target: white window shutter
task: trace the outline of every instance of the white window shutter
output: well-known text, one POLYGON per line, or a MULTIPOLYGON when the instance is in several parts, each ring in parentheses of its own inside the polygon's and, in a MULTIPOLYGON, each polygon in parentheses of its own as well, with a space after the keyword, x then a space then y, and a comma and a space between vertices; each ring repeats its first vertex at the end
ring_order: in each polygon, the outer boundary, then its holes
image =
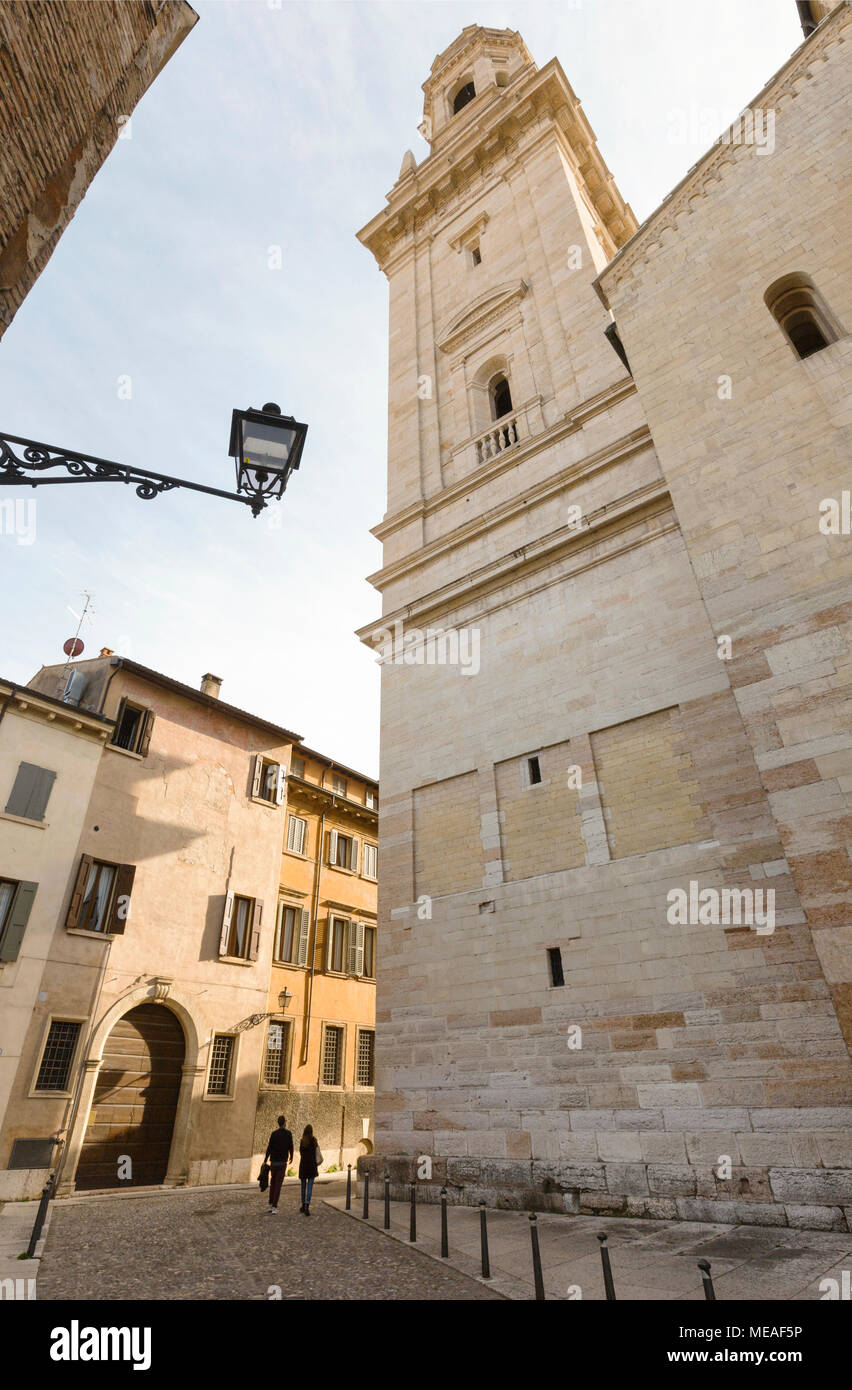
POLYGON ((364 963, 364 946, 365 926, 363 922, 351 921, 348 928, 348 973, 359 976, 363 975, 364 963))
POLYGON ((310 912, 306 909, 302 909, 296 960, 296 964, 300 966, 304 966, 308 964, 308 956, 310 921, 310 912))
POLYGON ((329 833, 329 864, 333 865, 337 863, 338 834, 337 830, 333 829, 329 833))
POLYGON ((234 893, 230 890, 226 895, 220 937, 219 955, 226 955, 228 951, 229 940, 234 900, 234 893))
POLYGON ((261 755, 255 754, 252 794, 255 798, 261 796, 263 769, 263 760, 261 755))
POLYGON ((275 794, 275 801, 276 805, 280 805, 284 803, 286 788, 286 775, 284 766, 279 764, 276 769, 275 794))
POLYGON ((358 872, 359 846, 359 840, 353 836, 351 842, 352 847, 351 856, 351 862, 349 866, 353 872, 358 872))

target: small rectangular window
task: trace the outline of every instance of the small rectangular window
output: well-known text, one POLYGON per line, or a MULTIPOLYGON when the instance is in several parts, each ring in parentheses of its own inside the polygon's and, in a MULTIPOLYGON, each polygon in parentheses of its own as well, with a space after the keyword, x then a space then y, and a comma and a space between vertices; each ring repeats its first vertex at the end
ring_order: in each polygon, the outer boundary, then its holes
POLYGON ((263 1081, 268 1085, 285 1085, 287 1081, 286 1073, 288 1053, 290 1021, 277 1020, 269 1022, 266 1053, 264 1060, 263 1081))
POLYGON ((370 809, 377 809, 378 804, 378 800, 376 792, 368 788, 365 792, 365 805, 370 809))
POLYGON ((335 774, 333 777, 333 791, 336 795, 347 796, 348 787, 347 780, 340 776, 335 774))
POLYGON ((540 784, 542 780, 539 757, 535 756, 528 759, 528 764, 529 784, 532 785, 540 784))
POLYGON ((305 760, 301 757, 294 756, 291 760, 290 771, 291 775, 304 780, 305 776, 305 760))
POLYGON ((551 983, 552 987, 559 987, 564 985, 564 977, 561 948, 548 948, 548 955, 551 983))
POLYGON ((358 1033, 356 1063, 356 1085, 370 1087, 374 1085, 374 1051, 375 1035, 372 1030, 360 1029, 358 1033))
POLYGON ((243 960, 248 957, 254 909, 254 899, 238 895, 234 894, 230 934, 226 955, 243 960))
POLYGON ((472 264, 475 268, 480 265, 482 257, 480 247, 478 242, 471 247, 471 256, 472 264))
POLYGON ((144 707, 138 706, 130 702, 126 698, 121 701, 118 712, 111 745, 143 756, 147 755, 151 729, 153 722, 153 713, 144 707))
POLYGON ((368 878, 377 879, 377 846, 365 843, 363 847, 363 875, 368 878))
POLYGON ((279 910, 279 919, 274 952, 274 960, 287 964, 295 963, 298 940, 300 910, 281 902, 279 910))
POLYGON ((323 1038, 323 1047, 321 1071, 322 1085, 337 1086, 341 1084, 343 1057, 344 1032, 341 1026, 326 1025, 323 1038))
POLYGON ((216 1034, 213 1038, 207 1088, 207 1093, 211 1095, 228 1095, 230 1090, 234 1043, 234 1036, 225 1034, 216 1034))
POLYGON ((307 830, 307 819, 291 815, 288 819, 287 838, 287 850, 294 853, 301 854, 306 854, 307 830))
POLYGON ((337 849, 335 862, 336 866, 344 868, 350 868, 352 861, 352 838, 338 833, 337 840, 337 849))
POLYGON ((38 821, 43 821, 48 802, 56 776, 55 772, 22 761, 19 766, 9 799, 5 809, 7 814, 38 821))
POLYGON ((63 1020, 53 1020, 50 1025, 34 1090, 44 1092, 63 1092, 68 1090, 73 1060, 82 1027, 82 1023, 63 1020))
POLYGON ((90 866, 83 894, 79 917, 76 924, 79 929, 105 933, 109 919, 117 866, 94 860, 90 866))

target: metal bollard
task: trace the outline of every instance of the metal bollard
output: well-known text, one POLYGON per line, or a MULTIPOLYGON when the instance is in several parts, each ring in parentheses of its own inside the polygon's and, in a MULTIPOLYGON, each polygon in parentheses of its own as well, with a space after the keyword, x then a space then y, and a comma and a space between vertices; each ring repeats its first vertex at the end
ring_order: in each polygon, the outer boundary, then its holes
POLYGON ((364 1178, 363 1208, 362 1219, 368 1219, 369 1215, 369 1171, 365 1171, 364 1178))
POLYGON ((347 1182, 346 1193, 345 1210, 349 1211, 351 1208, 352 1164, 347 1164, 347 1182))
POLYGON ((53 1194, 53 1188, 55 1181, 54 1173, 51 1173, 42 1191, 27 1251, 27 1258, 33 1258, 36 1246, 40 1237, 47 1211, 48 1204, 53 1194))
POLYGON ((390 1175, 385 1172, 384 1179, 384 1229, 389 1231, 390 1227, 390 1175))
POLYGON ((480 1214, 480 1232, 481 1254, 481 1271, 482 1277, 487 1279, 491 1277, 489 1255, 487 1229, 486 1205, 484 1200, 479 1202, 480 1214))
POLYGON ((533 1267, 536 1300, 544 1300, 545 1296, 542 1273, 536 1214, 533 1213, 529 1215, 532 1249, 533 1267))
POLYGON ((702 1277, 705 1295, 705 1300, 716 1301, 716 1297, 711 1275, 711 1266, 709 1260, 702 1259, 697 1262, 699 1268, 702 1272, 702 1277))
POLYGON ((447 1203, 447 1189, 442 1186, 440 1195, 441 1197, 441 1258, 448 1258, 449 1253, 448 1246, 447 1203))
POLYGON ((597 1237, 600 1243, 602 1266, 606 1299, 609 1301, 616 1301, 616 1297, 612 1274, 609 1254, 607 1246, 607 1236, 605 1232, 601 1232, 597 1237))
POLYGON ((409 1242, 416 1242, 416 1182, 410 1182, 410 1223, 409 1242))

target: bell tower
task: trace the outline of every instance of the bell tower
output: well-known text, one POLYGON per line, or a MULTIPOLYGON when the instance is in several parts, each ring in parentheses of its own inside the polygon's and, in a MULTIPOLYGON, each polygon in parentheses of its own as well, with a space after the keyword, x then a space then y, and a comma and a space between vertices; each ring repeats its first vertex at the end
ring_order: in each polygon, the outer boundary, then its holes
MULTIPOLYGON (((703 1151, 684 1130, 716 1129, 715 1104, 744 1119, 756 1089, 739 1061, 756 1043, 727 1035, 717 1002, 723 985, 740 1008, 757 1007, 767 980, 750 951, 732 951, 721 925, 674 931, 666 914, 671 890, 721 882, 751 892, 759 864, 772 864, 780 912, 802 913, 789 877, 777 872, 784 854, 703 603, 629 365, 594 281, 637 228, 558 60, 538 68, 518 32, 470 26, 435 60, 424 86, 424 159, 408 151, 384 209, 358 234, 389 281, 388 511, 373 533, 384 543, 383 566, 370 580, 382 595, 382 617, 358 633, 382 661, 375 1162, 399 1183, 415 1179, 418 1155, 432 1155, 435 1185, 458 1184, 464 1196, 557 1209, 676 1215, 703 1151), (674 1178, 653 1168, 655 1154, 682 1155, 674 1178)), ((684 438, 684 452, 706 450, 706 440, 684 438)), ((689 333, 680 319, 665 332, 689 333)))

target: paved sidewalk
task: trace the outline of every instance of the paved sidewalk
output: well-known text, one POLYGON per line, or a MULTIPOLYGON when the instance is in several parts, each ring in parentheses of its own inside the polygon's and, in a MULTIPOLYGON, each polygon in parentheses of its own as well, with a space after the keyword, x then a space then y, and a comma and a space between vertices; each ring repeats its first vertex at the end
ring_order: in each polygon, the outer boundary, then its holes
POLYGON ((36 1292, 39 1300, 316 1300, 499 1300, 501 1296, 451 1269, 439 1269, 432 1261, 346 1219, 323 1203, 323 1195, 346 1190, 340 1179, 316 1185, 309 1218, 299 1214, 299 1182, 286 1182, 276 1215, 269 1216, 267 1198, 255 1185, 173 1189, 56 1199, 36 1292))
MULTIPOLYGON (((545 1294, 551 1300, 581 1299, 598 1301, 605 1298, 598 1232, 606 1232, 617 1299, 625 1300, 705 1301, 699 1258, 709 1260, 717 1300, 820 1300, 820 1281, 852 1268, 852 1235, 752 1226, 536 1214, 545 1294)), ((529 1215, 521 1211, 487 1210, 491 1278, 487 1285, 511 1299, 534 1299, 529 1215)), ((440 1206, 432 1204, 417 1204, 417 1249, 481 1283, 479 1208, 448 1206, 449 1260, 440 1260, 440 1206)), ((383 1189, 370 1191, 370 1219, 362 1221, 362 1199, 353 1193, 350 1218, 361 1226, 382 1229, 384 1217, 383 1189)), ((391 1201, 391 1229, 384 1238, 409 1245, 409 1203, 391 1201)), ((344 1212, 345 1195, 333 1196, 325 1203, 344 1212)))

